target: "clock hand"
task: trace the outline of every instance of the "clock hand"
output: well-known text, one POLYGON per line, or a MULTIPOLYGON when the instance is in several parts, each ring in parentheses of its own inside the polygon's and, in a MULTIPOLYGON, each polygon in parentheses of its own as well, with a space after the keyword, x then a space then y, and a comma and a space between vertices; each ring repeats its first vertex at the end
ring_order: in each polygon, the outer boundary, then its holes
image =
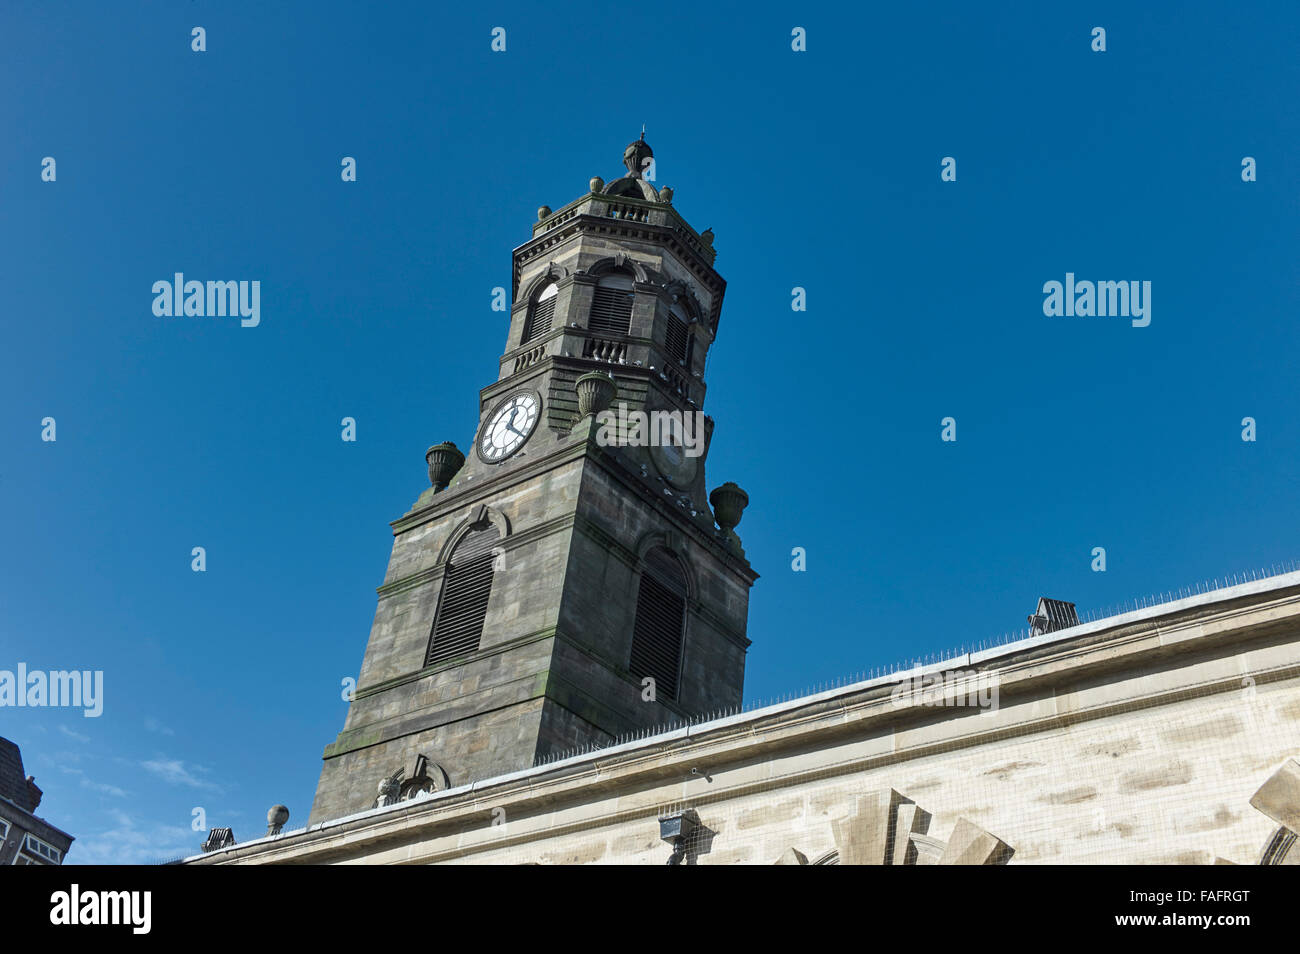
POLYGON ((516 408, 511 414, 509 419, 506 423, 507 429, 520 436, 524 436, 523 432, 517 429, 514 425, 514 421, 517 417, 518 414, 522 412, 522 409, 516 408))

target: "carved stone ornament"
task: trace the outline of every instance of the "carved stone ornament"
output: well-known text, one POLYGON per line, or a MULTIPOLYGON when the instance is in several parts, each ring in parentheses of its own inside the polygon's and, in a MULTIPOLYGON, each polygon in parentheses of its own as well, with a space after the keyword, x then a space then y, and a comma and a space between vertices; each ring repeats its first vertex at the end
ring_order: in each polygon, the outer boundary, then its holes
POLYGON ((578 400, 578 414, 580 420, 608 409, 616 393, 616 383, 610 375, 602 372, 590 372, 579 377, 575 383, 578 400))
POLYGON ((425 756, 420 754, 416 758, 409 777, 404 769, 379 781, 376 800, 371 807, 383 807, 418 798, 449 788, 449 781, 446 771, 439 764, 432 762, 425 756))
POLYGON ((376 800, 371 807, 383 807, 394 804, 398 801, 400 790, 400 780, 405 771, 400 770, 393 775, 379 780, 376 800))
POLYGON ((428 449, 426 456, 429 480, 435 491, 440 491, 446 487, 464 464, 465 458, 453 442, 443 442, 428 449))
POLYGON ((727 482, 712 490, 709 500, 714 509, 716 522, 725 534, 730 535, 741 520, 744 510, 749 502, 748 496, 735 482, 727 482))

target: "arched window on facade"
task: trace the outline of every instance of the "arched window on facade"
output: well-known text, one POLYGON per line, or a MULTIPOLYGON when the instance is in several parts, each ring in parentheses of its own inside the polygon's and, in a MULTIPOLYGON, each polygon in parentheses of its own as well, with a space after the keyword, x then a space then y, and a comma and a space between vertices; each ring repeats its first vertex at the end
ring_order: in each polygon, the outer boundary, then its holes
POLYGON ((483 521, 464 535, 456 545, 448 562, 425 665, 429 665, 478 650, 491 590, 496 555, 493 551, 500 538, 500 532, 489 522, 483 521))
POLYGON ((632 276, 621 273, 614 273, 601 278, 594 292, 588 324, 589 331, 599 334, 625 336, 629 334, 634 296, 632 276))
POLYGON ((551 329, 553 323, 558 290, 555 282, 549 282, 531 304, 525 323, 522 339, 522 343, 527 343, 539 337, 551 329))
POLYGON ((639 584, 629 670, 637 679, 654 678, 656 693, 671 699, 677 699, 686 611, 687 584, 681 565, 670 552, 662 548, 654 548, 647 553, 645 560, 646 565, 639 584))

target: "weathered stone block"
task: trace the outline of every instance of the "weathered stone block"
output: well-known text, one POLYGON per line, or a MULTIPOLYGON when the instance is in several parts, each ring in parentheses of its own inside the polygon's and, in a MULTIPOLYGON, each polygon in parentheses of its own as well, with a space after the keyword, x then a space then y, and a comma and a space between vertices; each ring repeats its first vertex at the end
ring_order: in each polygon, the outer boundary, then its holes
POLYGON ((903 799, 897 791, 889 790, 858 796, 850 814, 831 822, 842 865, 882 865, 890 863, 894 852, 892 833, 895 810, 903 799))
POLYGON ((943 865, 981 865, 997 863, 1005 859, 1010 850, 1008 845, 968 820, 963 818, 958 820, 939 862, 943 865))
POLYGON ((1292 832, 1300 833, 1300 762, 1290 758, 1266 781, 1250 799, 1252 806, 1292 832))

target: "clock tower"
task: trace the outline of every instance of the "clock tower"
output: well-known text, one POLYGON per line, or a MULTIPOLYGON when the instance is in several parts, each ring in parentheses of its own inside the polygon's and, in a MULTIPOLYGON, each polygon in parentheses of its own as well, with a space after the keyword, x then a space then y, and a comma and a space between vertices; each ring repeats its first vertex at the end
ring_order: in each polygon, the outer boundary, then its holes
POLYGON ((541 207, 530 239, 513 252, 513 302, 505 347, 494 381, 480 392, 478 427, 464 452, 451 442, 432 446, 426 456, 430 485, 393 527, 394 545, 356 688, 343 730, 326 749, 310 823, 531 767, 542 756, 741 703, 749 594, 755 577, 734 530, 749 500, 733 482, 706 491, 705 463, 714 421, 703 414, 707 356, 717 334, 725 282, 714 269, 713 232, 697 233, 674 208, 671 188, 657 189, 644 175, 654 156, 643 136, 624 150, 626 174, 608 183, 594 177, 586 194, 557 210, 541 207))

